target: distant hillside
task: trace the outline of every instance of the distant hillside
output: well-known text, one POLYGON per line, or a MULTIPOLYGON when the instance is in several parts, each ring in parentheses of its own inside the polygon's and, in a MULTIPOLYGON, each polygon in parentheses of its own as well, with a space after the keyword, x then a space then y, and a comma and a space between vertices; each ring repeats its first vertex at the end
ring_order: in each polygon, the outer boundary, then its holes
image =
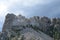
POLYGON ((30 18, 25 18, 24 16, 20 15, 17 16, 13 14, 7 14, 6 17, 3 27, 2 32, 0 34, 0 40, 52 40, 56 39, 59 40, 60 38, 60 18, 54 18, 50 19, 50 18, 44 16, 44 17, 35 16, 30 18))

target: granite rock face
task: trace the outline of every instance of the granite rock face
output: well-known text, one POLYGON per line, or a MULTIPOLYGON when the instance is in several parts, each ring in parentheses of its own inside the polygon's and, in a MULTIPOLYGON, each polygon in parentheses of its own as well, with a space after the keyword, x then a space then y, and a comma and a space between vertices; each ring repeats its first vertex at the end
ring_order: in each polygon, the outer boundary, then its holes
POLYGON ((42 17, 36 16, 29 18, 25 18, 24 16, 20 15, 17 16, 13 14, 7 14, 6 17, 3 27, 2 32, 0 34, 0 40, 53 40, 53 30, 56 26, 57 27, 56 30, 57 28, 59 32, 60 30, 60 24, 59 26, 60 22, 60 19, 59 18, 55 19, 57 18, 50 19, 47 17, 42 17))

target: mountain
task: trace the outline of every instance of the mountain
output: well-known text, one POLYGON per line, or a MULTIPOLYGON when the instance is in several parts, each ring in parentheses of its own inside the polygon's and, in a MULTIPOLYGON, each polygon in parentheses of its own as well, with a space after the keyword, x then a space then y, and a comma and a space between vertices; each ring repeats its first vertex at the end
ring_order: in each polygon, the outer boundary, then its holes
MULTIPOLYGON (((17 15, 11 14, 7 14, 6 17, 3 27, 2 32, 0 34, 0 40, 54 40, 55 36, 55 34, 58 30, 58 32, 60 32, 60 26, 59 28, 60 24, 59 26, 60 22, 60 18, 54 18, 50 19, 50 18, 44 16, 44 17, 35 16, 30 18, 27 18, 21 15, 15 16, 17 15), (57 30, 56 32, 55 30, 56 28, 57 30)), ((58 37, 59 37, 59 36, 58 35, 58 37)), ((59 34, 59 35, 60 35, 60 34, 59 34)))

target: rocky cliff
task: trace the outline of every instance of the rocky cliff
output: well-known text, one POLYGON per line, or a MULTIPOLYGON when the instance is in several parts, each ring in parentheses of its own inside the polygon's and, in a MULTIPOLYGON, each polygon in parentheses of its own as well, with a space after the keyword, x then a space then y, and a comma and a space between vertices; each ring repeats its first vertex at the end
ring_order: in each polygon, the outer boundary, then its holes
MULTIPOLYGON (((42 17, 36 16, 29 18, 25 18, 24 16, 20 15, 17 16, 13 14, 7 14, 6 17, 3 27, 2 32, 0 34, 0 40, 54 40, 52 39, 56 36, 55 35, 54 36, 55 32, 59 31, 57 32, 60 32, 60 18, 55 18, 51 19, 47 17, 42 17), (56 31, 56 30, 57 30, 58 31, 56 31)), ((58 35, 58 37, 59 37, 59 36, 58 35)))

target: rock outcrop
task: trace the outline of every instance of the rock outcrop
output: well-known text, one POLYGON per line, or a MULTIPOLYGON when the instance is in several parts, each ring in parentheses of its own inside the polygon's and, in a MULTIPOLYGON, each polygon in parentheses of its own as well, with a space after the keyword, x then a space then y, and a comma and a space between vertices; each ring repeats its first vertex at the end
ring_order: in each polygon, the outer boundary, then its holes
POLYGON ((59 26, 60 22, 60 19, 58 18, 49 19, 48 17, 43 17, 35 16, 30 18, 26 18, 23 16, 19 15, 17 16, 13 14, 7 14, 5 21, 3 26, 2 33, 0 33, 0 40, 53 40, 53 34, 54 36, 53 31, 54 27, 55 28, 60 32, 60 26, 59 28, 60 24, 59 26))

